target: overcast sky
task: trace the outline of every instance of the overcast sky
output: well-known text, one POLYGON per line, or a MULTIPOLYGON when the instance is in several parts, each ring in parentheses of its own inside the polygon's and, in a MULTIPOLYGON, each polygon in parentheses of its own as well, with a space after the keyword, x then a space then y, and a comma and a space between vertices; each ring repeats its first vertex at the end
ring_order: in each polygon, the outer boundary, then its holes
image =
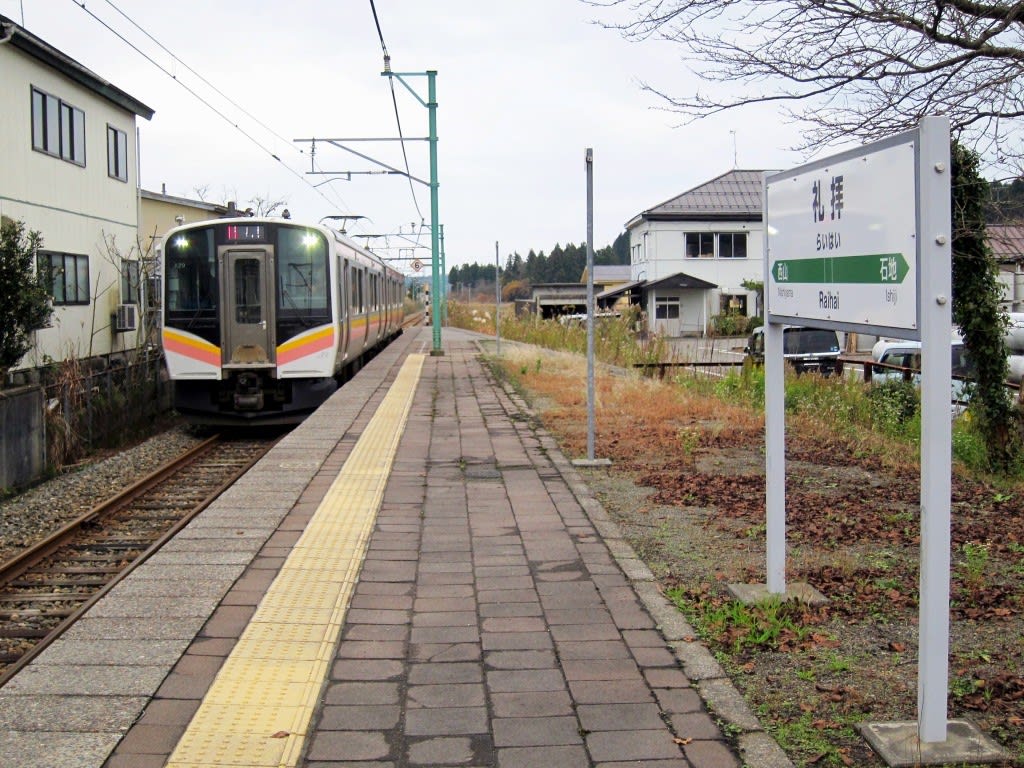
MULTIPOLYGON (((593 22, 602 12, 575 0, 375 0, 393 72, 437 71, 440 203, 447 265, 493 262, 495 240, 502 256, 586 241, 585 148, 594 148, 594 247, 609 245, 633 215, 734 168, 779 169, 796 166, 804 159, 790 151, 798 132, 766 108, 733 113, 686 126, 639 86, 644 80, 670 93, 692 93, 698 82, 670 43, 630 43, 593 22)), ((299 138, 390 138, 399 135, 370 0, 248 0, 244 3, 222 0, 86 0, 84 11, 79 0, 0 0, 0 13, 25 24, 28 29, 155 110, 152 121, 140 120, 142 187, 192 199, 204 188, 207 200, 285 199, 294 219, 311 222, 336 213, 366 216, 348 229, 354 233, 394 233, 431 219, 429 189, 414 183, 418 212, 407 179, 393 175, 359 175, 310 187, 333 177, 310 175, 309 145, 292 142, 299 138), (178 80, 162 71, 89 14, 99 17, 178 80), (187 92, 184 83, 228 119, 187 92), (211 90, 190 68, 222 92, 211 90)), ((426 137, 428 111, 395 82, 403 135, 426 137)), ((378 168, 337 148, 319 144, 314 162, 320 171, 354 171, 378 168)), ((348 145, 391 166, 405 167, 397 142, 353 142, 348 145)), ((411 174, 429 180, 427 143, 407 144, 411 174)), ((409 80, 426 101, 426 77, 409 80)))

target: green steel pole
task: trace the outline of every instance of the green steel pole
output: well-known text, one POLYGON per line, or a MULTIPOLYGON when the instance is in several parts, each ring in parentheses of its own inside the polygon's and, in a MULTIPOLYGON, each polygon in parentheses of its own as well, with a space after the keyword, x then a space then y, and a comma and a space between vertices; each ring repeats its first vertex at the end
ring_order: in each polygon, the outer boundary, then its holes
POLYGON ((437 110, 436 91, 436 71, 428 70, 429 151, 430 157, 431 230, 432 264, 432 316, 433 326, 431 355, 440 356, 444 354, 441 344, 441 321, 442 303, 445 299, 441 282, 441 263, 440 259, 438 194, 437 133, 436 114, 437 110))
POLYGON ((440 225, 440 236, 441 274, 442 290, 444 297, 444 302, 442 306, 442 324, 447 326, 448 318, 448 291, 449 285, 447 280, 446 257, 444 242, 444 225, 440 225))

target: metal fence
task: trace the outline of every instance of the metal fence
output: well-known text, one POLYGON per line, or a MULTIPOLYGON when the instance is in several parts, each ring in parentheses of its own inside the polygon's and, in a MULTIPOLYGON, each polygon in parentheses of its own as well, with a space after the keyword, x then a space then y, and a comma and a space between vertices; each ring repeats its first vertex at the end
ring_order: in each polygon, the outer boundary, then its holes
POLYGON ((110 364, 103 371, 81 372, 65 365, 51 375, 52 380, 45 385, 47 431, 51 466, 60 466, 98 448, 117 446, 132 437, 149 433, 156 416, 168 410, 170 401, 170 384, 164 371, 162 354, 157 351, 140 354, 134 361, 124 364, 110 364))

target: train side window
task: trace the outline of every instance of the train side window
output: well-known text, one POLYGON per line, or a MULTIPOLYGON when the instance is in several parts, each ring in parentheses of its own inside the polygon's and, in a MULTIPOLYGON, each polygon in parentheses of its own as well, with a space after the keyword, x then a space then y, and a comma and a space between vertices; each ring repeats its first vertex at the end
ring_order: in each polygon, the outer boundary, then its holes
POLYGON ((343 261, 339 261, 337 272, 337 291, 339 314, 339 319, 344 318, 346 314, 345 289, 345 274, 348 268, 343 261))

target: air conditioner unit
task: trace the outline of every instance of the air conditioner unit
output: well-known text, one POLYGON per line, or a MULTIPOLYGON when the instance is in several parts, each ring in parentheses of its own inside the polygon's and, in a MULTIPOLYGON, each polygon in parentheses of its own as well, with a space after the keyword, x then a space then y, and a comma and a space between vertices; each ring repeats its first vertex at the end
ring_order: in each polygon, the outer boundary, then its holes
POLYGON ((120 304, 117 309, 115 324, 115 330, 119 332, 129 331, 133 331, 137 329, 137 309, 135 304, 120 304))

